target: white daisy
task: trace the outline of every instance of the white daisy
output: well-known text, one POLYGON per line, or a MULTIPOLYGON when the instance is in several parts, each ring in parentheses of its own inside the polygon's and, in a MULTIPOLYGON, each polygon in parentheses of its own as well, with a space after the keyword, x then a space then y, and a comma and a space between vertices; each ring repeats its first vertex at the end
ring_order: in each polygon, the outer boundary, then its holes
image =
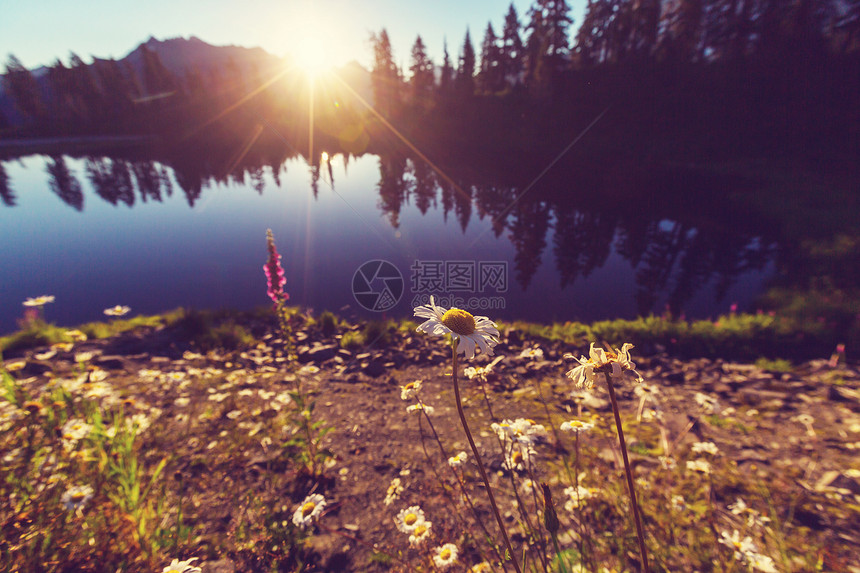
POLYGON ((709 474, 711 470, 710 464, 705 460, 698 459, 696 460, 689 460, 685 463, 688 470, 705 474, 709 474))
POLYGON ((560 427, 561 430, 567 432, 572 432, 577 434, 583 432, 587 431, 593 428, 595 424, 588 422, 584 422, 580 420, 575 419, 563 422, 560 427))
POLYGON ((430 536, 430 531, 433 523, 428 521, 423 521, 416 525, 409 537, 409 542, 411 546, 417 546, 423 544, 430 536))
POLYGON ((638 382, 642 382, 642 377, 635 369, 635 364, 630 360, 629 349, 634 347, 629 343, 623 344, 621 350, 607 351, 597 346, 592 342, 590 346, 589 359, 583 356, 577 359, 571 353, 563 356, 568 359, 575 358, 580 364, 567 372, 566 376, 572 379, 578 387, 584 387, 589 388, 593 386, 595 378, 595 372, 608 372, 611 376, 616 378, 621 377, 624 371, 629 371, 636 376, 638 382))
POLYGON ((55 297, 52 295, 42 295, 42 296, 27 298, 23 303, 24 306, 33 307, 40 307, 46 304, 55 302, 55 297))
POLYGON ((199 558, 194 557, 187 560, 181 561, 177 559, 173 559, 170 564, 165 567, 162 571, 162 573, 201 573, 201 568, 190 564, 199 558))
POLYGON ((312 494, 307 496, 300 506, 295 511, 293 517, 293 523, 299 528, 304 529, 318 518, 326 504, 325 498, 320 494, 312 494))
POLYGON ((115 307, 108 308, 103 311, 105 315, 118 317, 123 316, 132 310, 127 306, 116 305, 115 307))
POLYGON ((447 543, 436 549, 436 553, 433 557, 434 564, 440 569, 443 570, 447 569, 456 563, 458 554, 457 546, 451 543, 447 543))
POLYGON ((467 459, 467 454, 462 451, 455 456, 448 458, 448 462, 450 466, 455 467, 461 466, 467 459))
POLYGON ((411 506, 400 511, 395 518, 395 524, 400 531, 407 534, 413 534, 418 526, 422 523, 426 521, 424 511, 417 505, 415 506, 411 506))
POLYGON ((93 495, 93 488, 87 484, 83 486, 72 486, 62 496, 61 501, 67 510, 76 510, 83 507, 93 495))
POLYGON ((748 555, 755 552, 756 548, 750 536, 747 536, 741 539, 738 530, 734 530, 730 536, 726 531, 721 531, 721 537, 718 541, 734 550, 734 555, 735 559, 743 561, 747 559, 748 555))
POLYGON ((414 310, 414 315, 428 320, 417 327, 417 331, 433 335, 450 335, 458 339, 457 353, 463 353, 467 359, 473 358, 477 347, 486 355, 493 355, 493 347, 498 343, 499 333, 494 322, 483 316, 476 317, 464 310, 455 308, 448 310, 435 305, 434 297, 430 296, 430 305, 417 306, 414 310))
POLYGON ((713 455, 717 455, 719 451, 718 447, 712 442, 694 442, 691 447, 692 452, 697 454, 704 453, 713 455))
POLYGON ((538 347, 532 348, 526 348, 519 354, 519 358, 524 358, 534 360, 543 360, 544 356, 543 350, 538 347))

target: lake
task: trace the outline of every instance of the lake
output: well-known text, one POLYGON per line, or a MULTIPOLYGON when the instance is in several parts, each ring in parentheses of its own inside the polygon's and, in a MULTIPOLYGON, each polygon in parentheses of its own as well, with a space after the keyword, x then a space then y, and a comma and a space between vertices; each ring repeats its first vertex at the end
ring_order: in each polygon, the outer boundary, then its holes
POLYGON ((134 313, 151 314, 179 307, 248 309, 269 304, 262 267, 266 260, 266 230, 271 228, 283 260, 291 304, 366 317, 406 317, 431 294, 492 318, 519 318, 537 321, 594 320, 663 312, 668 307, 689 317, 709 317, 728 312, 732 304, 747 311, 773 274, 778 240, 767 221, 734 208, 729 198, 748 183, 706 176, 683 168, 636 170, 628 177, 562 161, 542 176, 538 169, 514 181, 497 181, 491 175, 469 173, 468 168, 435 171, 427 162, 404 155, 317 156, 311 165, 300 156, 213 169, 171 158, 24 156, 0 162, 0 333, 14 331, 26 298, 45 294, 57 296, 44 310, 46 320, 66 326, 104 318, 103 308, 128 304, 134 313))

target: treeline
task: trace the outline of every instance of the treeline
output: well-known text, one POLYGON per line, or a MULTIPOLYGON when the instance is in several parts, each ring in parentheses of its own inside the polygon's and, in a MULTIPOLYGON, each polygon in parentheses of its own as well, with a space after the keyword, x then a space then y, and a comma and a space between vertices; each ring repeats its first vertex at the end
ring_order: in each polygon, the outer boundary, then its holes
MULTIPOLYGON (((610 108, 596 136, 606 153, 639 153, 659 150, 666 154, 775 152, 860 155, 860 0, 590 0, 574 38, 569 4, 564 0, 536 0, 524 15, 511 3, 498 29, 489 21, 477 46, 469 30, 453 55, 446 43, 441 62, 432 61, 420 36, 415 39, 406 69, 399 67, 385 28, 372 35, 373 65, 370 74, 375 115, 334 81, 315 92, 315 143, 354 153, 389 149, 397 138, 379 116, 424 150, 435 155, 458 154, 486 143, 487 161, 502 153, 536 149, 537 162, 546 162, 546 149, 561 149, 600 113, 610 108)), ((22 136, 96 134, 154 134, 183 137, 206 130, 206 137, 248 139, 262 126, 277 128, 278 136, 304 148, 308 143, 308 83, 273 58, 212 68, 191 64, 182 69, 165 67, 156 51, 142 44, 136 61, 95 60, 89 65, 73 54, 67 64, 58 60, 38 77, 10 55, 0 97, 0 133, 22 136)))
MULTIPOLYGON (((277 136, 293 142, 307 136, 309 90, 306 79, 279 59, 258 50, 238 63, 231 58, 215 57, 218 48, 204 44, 197 39, 161 41, 150 40, 122 60, 96 59, 89 65, 73 53, 67 64, 58 59, 50 66, 36 72, 26 69, 14 55, 9 56, 0 94, 0 134, 9 137, 53 137, 107 135, 158 135, 175 142, 194 138, 198 141, 239 141, 251 144, 259 138, 276 136, 261 133, 261 125, 277 125, 277 136), (177 51, 196 42, 202 57, 197 60, 188 58, 170 68, 162 62, 158 48, 177 51)), ((355 121, 357 114, 342 108, 338 120, 342 125, 355 121)), ((318 118, 327 129, 329 118, 318 118)))
POLYGON ((469 30, 453 58, 445 44, 442 63, 430 61, 422 37, 415 38, 407 69, 399 69, 385 29, 373 36, 374 62, 372 76, 378 111, 401 122, 411 137, 430 147, 439 142, 441 152, 457 153, 482 141, 503 152, 512 133, 528 147, 548 143, 558 150, 606 108, 612 111, 601 125, 605 140, 634 153, 665 147, 667 153, 761 150, 773 147, 788 154, 817 148, 821 154, 850 151, 860 154, 860 0, 589 0, 583 20, 572 42, 570 8, 565 0, 537 0, 522 18, 511 3, 498 31, 490 21, 477 48, 469 30))

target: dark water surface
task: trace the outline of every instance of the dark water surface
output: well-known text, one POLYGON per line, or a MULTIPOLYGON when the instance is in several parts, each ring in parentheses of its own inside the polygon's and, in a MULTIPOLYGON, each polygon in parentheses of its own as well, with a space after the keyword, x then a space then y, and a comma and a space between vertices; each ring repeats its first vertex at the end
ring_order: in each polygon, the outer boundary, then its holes
MULTIPOLYGON (((617 180, 604 175, 598 180, 574 166, 559 165, 532 187, 529 173, 514 185, 476 176, 441 177, 421 161, 399 156, 322 157, 313 168, 300 157, 242 168, 220 176, 155 160, 32 155, 0 162, 0 332, 14 331, 26 298, 50 293, 57 301, 45 307, 45 319, 65 326, 103 318, 102 309, 118 304, 132 306, 132 313, 155 313, 178 307, 248 309, 268 303, 262 267, 266 259, 265 232, 271 227, 283 258, 291 304, 370 315, 352 295, 356 272, 365 261, 389 260, 404 278, 401 299, 385 311, 387 316, 410 316, 418 297, 430 294, 455 296, 477 314, 539 321, 604 319, 662 312, 667 304, 690 317, 705 317, 727 312, 733 303, 748 309, 772 273, 778 239, 766 221, 738 213, 726 199, 746 183, 702 178, 675 168, 617 180)), ((391 282, 368 275, 370 292, 384 292, 391 282)))

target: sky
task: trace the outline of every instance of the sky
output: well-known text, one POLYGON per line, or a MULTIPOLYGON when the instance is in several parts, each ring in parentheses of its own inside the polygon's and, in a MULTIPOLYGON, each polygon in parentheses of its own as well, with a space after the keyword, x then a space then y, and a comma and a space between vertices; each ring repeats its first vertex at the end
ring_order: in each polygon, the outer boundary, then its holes
MULTIPOLYGON (((431 59, 438 64, 442 63, 443 43, 447 37, 449 54, 455 62, 468 27, 477 52, 489 20, 499 35, 511 0, 109 0, 0 0, 0 62, 5 63, 9 54, 14 54, 29 68, 52 64, 58 57, 68 64, 69 53, 74 52, 89 63, 91 56, 121 58, 152 36, 161 39, 195 36, 213 45, 258 46, 277 56, 293 55, 313 59, 320 65, 342 65, 353 59, 369 68, 371 61, 370 34, 385 27, 391 39, 396 61, 403 68, 408 68, 411 48, 417 35, 421 35, 431 59)), ((581 22, 586 0, 568 0, 574 22, 571 35, 581 22)), ((514 0, 521 24, 525 24, 531 0, 514 0)))

